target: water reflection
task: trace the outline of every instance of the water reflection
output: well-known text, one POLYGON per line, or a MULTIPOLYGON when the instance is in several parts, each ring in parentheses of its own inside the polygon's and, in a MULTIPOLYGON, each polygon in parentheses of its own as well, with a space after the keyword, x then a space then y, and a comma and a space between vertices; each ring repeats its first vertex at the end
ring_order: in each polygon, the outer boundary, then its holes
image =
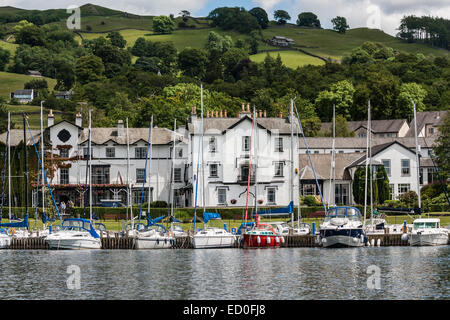
POLYGON ((416 299, 449 299, 449 260, 450 246, 438 247, 381 247, 338 249, 296 248, 241 250, 237 249, 185 250, 152 250, 144 251, 122 250, 62 251, 0 251, 0 293, 3 299, 215 299, 416 299), (81 272, 81 290, 68 290, 66 281, 69 276, 66 271, 69 265, 79 265, 81 272), (371 264, 381 269, 381 289, 367 289, 367 269, 371 264))

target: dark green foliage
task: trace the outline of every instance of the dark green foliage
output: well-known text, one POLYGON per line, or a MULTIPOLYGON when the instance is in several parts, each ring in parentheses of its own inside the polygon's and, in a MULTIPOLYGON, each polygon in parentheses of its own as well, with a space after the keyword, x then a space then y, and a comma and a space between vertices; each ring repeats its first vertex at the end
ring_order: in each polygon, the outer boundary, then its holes
POLYGON ((153 19, 153 31, 157 33, 168 34, 172 33, 175 29, 175 24, 172 18, 162 15, 161 16, 155 17, 153 19))
POLYGON ((309 27, 320 28, 321 26, 320 21, 314 13, 310 12, 303 12, 298 15, 297 24, 299 26, 309 27))
POLYGON ((350 28, 349 25, 348 25, 345 17, 337 16, 337 17, 332 19, 331 21, 333 25, 333 29, 339 33, 345 34, 346 30, 350 28))
POLYGON ((274 13, 274 18, 277 22, 277 23, 282 25, 286 24, 287 21, 291 19, 291 18, 287 11, 283 10, 276 10, 274 13))
POLYGON ((4 71, 4 70, 6 66, 9 62, 10 58, 10 53, 8 50, 1 48, 0 49, 0 71, 4 71))
POLYGON ((48 84, 46 80, 44 79, 34 79, 27 82, 24 85, 24 89, 36 89, 34 90, 43 89, 48 89, 48 84))
POLYGON ((126 41, 123 37, 119 32, 112 32, 108 33, 107 37, 111 42, 112 45, 117 47, 120 48, 125 48, 126 42, 126 41))
POLYGON ((269 21, 267 13, 264 9, 259 7, 255 7, 250 10, 249 13, 256 18, 259 24, 262 29, 266 29, 268 27, 269 21))
POLYGON ((199 79, 203 79, 205 75, 206 71, 207 59, 206 54, 203 50, 195 49, 187 47, 178 54, 178 60, 179 66, 184 75, 195 78, 199 79))
POLYGON ((405 16, 401 19, 401 23, 398 29, 399 32, 397 36, 410 42, 422 42, 450 50, 450 20, 442 18, 427 16, 417 17, 413 15, 405 16))
POLYGON ((221 7, 215 9, 209 13, 208 18, 212 20, 213 26, 217 26, 225 30, 235 30, 241 33, 249 33, 253 30, 259 29, 260 27, 258 20, 255 16, 251 14, 241 7, 236 7, 232 8, 228 7, 221 7))
POLYGON ((439 170, 439 174, 441 175, 441 179, 444 181, 450 177, 450 124, 450 112, 447 112, 446 116, 442 119, 442 123, 439 127, 438 138, 434 145, 433 151, 434 155, 434 159, 439 170))

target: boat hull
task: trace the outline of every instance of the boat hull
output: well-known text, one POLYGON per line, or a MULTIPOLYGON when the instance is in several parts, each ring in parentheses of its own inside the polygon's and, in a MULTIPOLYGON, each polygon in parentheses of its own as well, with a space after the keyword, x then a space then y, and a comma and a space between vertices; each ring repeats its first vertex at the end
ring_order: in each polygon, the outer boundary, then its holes
POLYGON ((277 235, 263 235, 249 234, 247 233, 243 235, 243 248, 276 248, 281 246, 282 241, 282 237, 277 235))
POLYGON ((322 246, 327 248, 346 247, 359 247, 364 246, 364 235, 362 229, 339 229, 337 230, 321 230, 320 232, 321 242, 322 246))
POLYGON ((409 242, 411 246, 430 246, 447 245, 448 243, 448 234, 446 233, 418 234, 414 234, 414 233, 409 235, 409 242))
POLYGON ((168 249, 173 247, 174 239, 175 238, 167 237, 137 237, 139 238, 135 238, 135 249, 168 249))
POLYGON ((50 239, 52 240, 47 239, 45 240, 48 244, 50 249, 63 250, 71 250, 94 249, 101 249, 101 243, 100 239, 91 238, 93 239, 50 239))
POLYGON ((9 247, 11 243, 11 237, 10 237, 6 235, 1 235, 0 238, 0 249, 5 249, 9 248, 9 247))
POLYGON ((211 236, 208 235, 204 236, 195 235, 192 240, 193 243, 193 247, 197 249, 208 248, 229 248, 234 246, 235 242, 235 238, 233 235, 211 236))

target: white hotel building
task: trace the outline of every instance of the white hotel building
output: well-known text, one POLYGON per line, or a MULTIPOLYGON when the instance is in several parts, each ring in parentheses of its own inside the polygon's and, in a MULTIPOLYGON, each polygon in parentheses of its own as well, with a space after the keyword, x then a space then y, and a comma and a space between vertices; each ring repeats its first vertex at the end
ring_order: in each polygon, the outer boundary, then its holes
MULTIPOLYGON (((314 176, 313 165, 325 202, 353 205, 352 179, 357 166, 365 164, 366 138, 336 138, 336 175, 334 188, 330 188, 332 137, 305 138, 309 149, 309 157, 302 137, 297 138, 298 125, 295 117, 292 122, 294 137, 291 141, 291 117, 266 117, 263 112, 257 112, 254 144, 250 150, 252 115, 248 107, 235 117, 228 117, 226 112, 207 113, 204 118, 203 153, 199 153, 201 132, 200 127, 201 120, 194 110, 185 127, 179 128, 176 133, 166 128, 153 128, 151 161, 147 164, 150 168, 149 179, 145 177, 145 163, 149 132, 149 128, 129 128, 129 166, 127 166, 127 131, 122 120, 114 128, 91 128, 93 205, 100 206, 105 199, 119 199, 126 204, 127 176, 130 182, 132 203, 138 204, 144 182, 144 203, 148 200, 148 190, 150 186, 150 200, 171 203, 174 196, 175 207, 194 207, 196 186, 198 181, 197 206, 202 207, 242 207, 246 206, 248 167, 251 159, 249 206, 253 206, 256 198, 259 206, 287 206, 292 198, 296 204, 300 195, 319 195, 314 176), (172 157, 174 136, 176 141, 175 157, 172 157)), ((44 130, 45 152, 45 164, 56 202, 72 200, 77 206, 83 206, 83 187, 86 183, 88 140, 88 127, 77 114, 75 124, 68 121, 54 122, 53 114, 49 114, 47 126, 44 130)), ((372 141, 372 158, 374 163, 383 164, 387 170, 393 198, 409 190, 417 191, 417 180, 414 137, 409 132, 403 137, 380 138, 376 136, 372 141)), ((419 114, 421 120, 418 129, 424 136, 419 138, 420 150, 420 186, 435 181, 437 177, 430 154, 439 122, 436 115, 430 112, 428 116, 419 114)), ((13 129, 11 133, 11 146, 17 146, 23 139, 23 130, 13 129)), ((32 130, 34 141, 40 143, 40 130, 32 130)), ((6 144, 6 133, 1 133, 0 142, 6 144)), ((32 140, 27 130, 27 144, 32 146, 32 140)), ((405 129, 402 122, 401 131, 405 129)))

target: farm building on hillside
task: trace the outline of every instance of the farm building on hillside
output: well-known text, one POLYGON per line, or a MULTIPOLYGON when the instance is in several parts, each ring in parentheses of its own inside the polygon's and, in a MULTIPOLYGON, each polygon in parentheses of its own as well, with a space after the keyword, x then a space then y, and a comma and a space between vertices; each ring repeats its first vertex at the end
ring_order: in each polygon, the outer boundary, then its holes
POLYGON ((16 98, 20 103, 28 103, 30 102, 38 96, 38 92, 33 89, 25 89, 21 90, 14 90, 16 91, 10 93, 10 99, 16 98))
POLYGON ((42 77, 42 75, 39 71, 33 70, 28 70, 26 74, 34 77, 42 77))
POLYGON ((269 39, 269 43, 276 46, 281 46, 288 47, 293 45, 294 44, 294 40, 292 39, 280 36, 274 36, 270 41, 269 39))
POLYGON ((70 98, 73 94, 73 92, 71 91, 57 91, 59 92, 55 92, 54 96, 59 99, 64 99, 69 100, 70 98))

